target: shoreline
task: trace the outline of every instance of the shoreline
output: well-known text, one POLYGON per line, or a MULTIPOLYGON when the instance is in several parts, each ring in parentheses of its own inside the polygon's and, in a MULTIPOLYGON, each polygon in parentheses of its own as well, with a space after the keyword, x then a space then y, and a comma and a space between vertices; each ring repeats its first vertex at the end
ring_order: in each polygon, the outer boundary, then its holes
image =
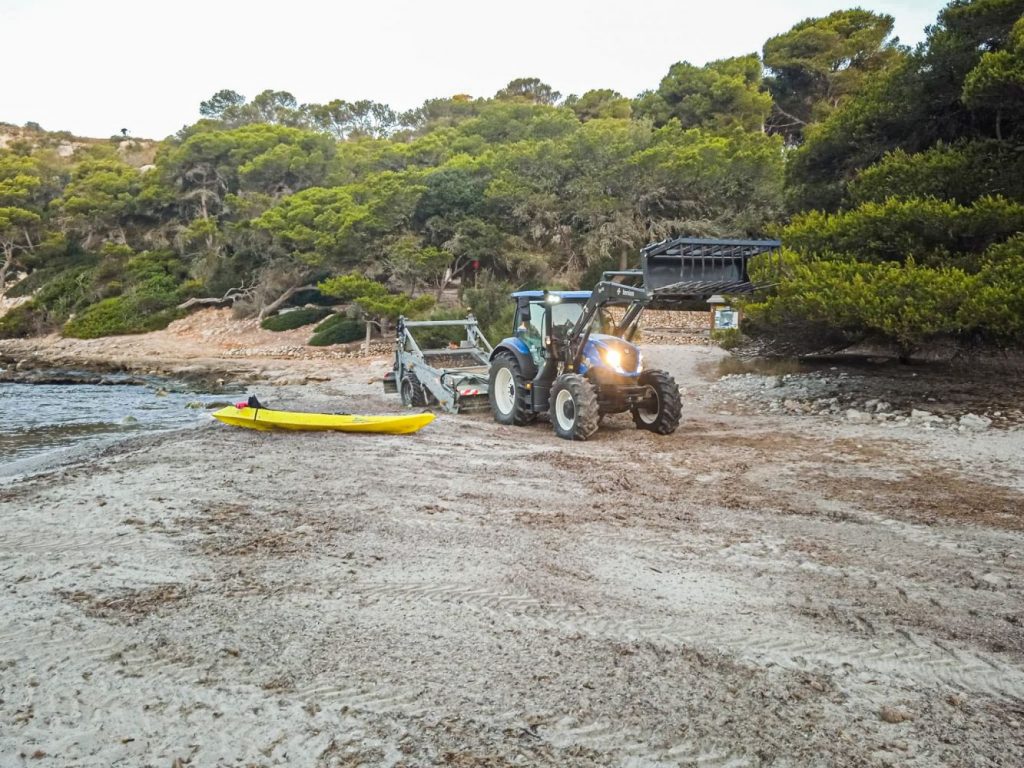
POLYGON ((50 474, 77 468, 89 462, 105 459, 120 452, 126 453, 157 445, 166 440, 184 436, 195 430, 208 428, 211 424, 197 423, 189 426, 168 427, 139 434, 114 434, 91 440, 87 440, 52 449, 40 454, 20 458, 8 463, 0 463, 0 489, 14 487, 28 481, 37 480, 50 474))
POLYGON ((320 348, 307 346, 310 328, 281 332, 266 331, 253 319, 238 320, 232 317, 229 310, 206 309, 170 324, 166 329, 139 335, 105 337, 87 340, 65 338, 55 334, 33 338, 0 340, 0 366, 7 366, 17 373, 35 370, 78 370, 102 376, 117 374, 165 377, 211 386, 267 381, 281 385, 328 380, 338 371, 379 359, 390 352, 390 345, 377 341, 371 345, 371 355, 361 353, 362 342, 320 348))

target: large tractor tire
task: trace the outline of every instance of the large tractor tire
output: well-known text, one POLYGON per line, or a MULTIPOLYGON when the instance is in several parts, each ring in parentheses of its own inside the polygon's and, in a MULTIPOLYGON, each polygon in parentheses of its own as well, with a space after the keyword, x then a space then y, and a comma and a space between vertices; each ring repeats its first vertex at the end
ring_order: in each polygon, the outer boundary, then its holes
POLYGON ((423 407, 428 405, 431 398, 429 394, 415 374, 410 373, 403 378, 400 391, 402 404, 408 407, 423 407))
POLYGON ((556 379, 550 393, 550 420, 557 435, 565 439, 576 440, 586 440, 598 430, 600 413, 596 392, 592 384, 585 378, 577 374, 564 374, 556 379))
POLYGON ((531 407, 531 398, 519 364, 514 356, 506 353, 497 355, 492 362, 489 373, 489 402, 495 421, 505 425, 523 426, 534 421, 536 416, 531 407))
POLYGON ((639 384, 648 388, 648 398, 641 404, 631 409, 634 422, 638 428, 664 435, 670 434, 676 430, 681 419, 682 404, 678 386, 672 376, 661 370, 649 370, 643 372, 638 379, 639 384))

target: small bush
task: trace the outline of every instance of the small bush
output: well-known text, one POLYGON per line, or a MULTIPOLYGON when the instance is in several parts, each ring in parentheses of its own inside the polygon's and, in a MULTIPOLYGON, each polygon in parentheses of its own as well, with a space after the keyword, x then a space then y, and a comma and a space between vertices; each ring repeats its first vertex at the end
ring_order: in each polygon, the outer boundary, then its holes
POLYGON ((55 268, 47 268, 34 271, 7 290, 6 296, 10 298, 16 298, 29 296, 52 279, 59 273, 59 269, 55 268))
POLYGON ((510 294, 514 289, 510 284, 499 281, 486 281, 478 287, 463 289, 462 301, 476 317, 485 336, 491 344, 496 344, 501 340, 512 335, 513 318, 515 310, 515 303, 510 294))
POLYGON ((164 328, 175 319, 180 316, 180 312, 172 308, 150 313, 143 311, 138 303, 128 297, 116 297, 103 300, 90 306, 65 324, 63 330, 63 335, 83 339, 96 338, 104 336, 143 333, 164 328))
POLYGON ((711 339, 715 342, 722 348, 726 350, 731 350, 740 346, 743 342, 743 336, 738 328, 729 328, 727 329, 716 329, 711 332, 711 339))
POLYGON ((279 332, 296 329, 322 320, 332 313, 329 309, 319 307, 317 308, 303 308, 266 318, 261 323, 262 328, 272 331, 279 332))
POLYGON ((0 339, 24 338, 38 334, 45 322, 45 313, 32 301, 21 304, 0 317, 0 339))
POLYGON ((93 268, 79 267, 59 273, 35 292, 33 302, 46 311, 49 317, 55 324, 63 323, 72 313, 85 306, 96 297, 89 295, 93 280, 93 268))
POLYGON ((365 337, 365 325, 362 321, 343 315, 333 315, 318 325, 308 343, 312 346, 328 346, 336 344, 348 343, 359 340, 365 337))
MULTIPOLYGON (((422 349, 434 349, 447 348, 451 342, 457 343, 466 339, 466 331, 464 327, 454 326, 450 327, 427 328, 415 329, 414 337, 422 349)), ((461 320, 466 318, 466 312, 461 310, 436 310, 429 316, 429 320, 461 320)))

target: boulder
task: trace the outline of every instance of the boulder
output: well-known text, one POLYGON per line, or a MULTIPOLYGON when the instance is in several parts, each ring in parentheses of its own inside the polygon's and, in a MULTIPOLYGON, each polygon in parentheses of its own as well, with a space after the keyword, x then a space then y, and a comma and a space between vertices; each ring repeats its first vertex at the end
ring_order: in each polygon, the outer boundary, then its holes
POLYGON ((972 413, 968 413, 960 417, 958 424, 961 430, 972 431, 983 431, 991 427, 992 421, 989 417, 981 416, 972 413))
POLYGON ((869 423, 873 420, 871 414, 852 408, 845 411, 845 417, 846 421, 856 424, 864 424, 869 423))

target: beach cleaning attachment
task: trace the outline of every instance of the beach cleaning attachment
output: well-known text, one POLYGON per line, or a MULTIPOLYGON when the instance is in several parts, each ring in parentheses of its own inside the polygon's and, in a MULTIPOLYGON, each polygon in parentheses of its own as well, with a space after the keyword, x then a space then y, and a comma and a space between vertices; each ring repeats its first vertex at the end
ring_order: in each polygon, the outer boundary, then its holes
POLYGON ((384 378, 384 392, 400 394, 404 405, 412 407, 423 407, 437 404, 450 413, 487 410, 489 406, 488 395, 488 381, 489 359, 492 347, 482 333, 474 316, 470 315, 464 320, 411 321, 403 317, 397 322, 393 369, 384 378), (451 338, 442 345, 424 349, 417 340, 416 335, 423 339, 451 338))

